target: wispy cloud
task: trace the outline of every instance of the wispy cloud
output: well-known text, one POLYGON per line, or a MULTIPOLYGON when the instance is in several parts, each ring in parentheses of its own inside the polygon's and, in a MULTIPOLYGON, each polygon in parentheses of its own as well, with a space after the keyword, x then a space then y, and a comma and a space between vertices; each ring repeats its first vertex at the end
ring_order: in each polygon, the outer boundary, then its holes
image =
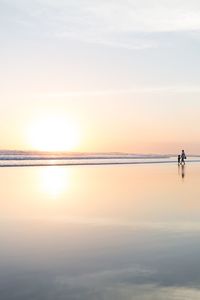
POLYGON ((135 87, 128 89, 113 89, 103 90, 71 91, 53 92, 33 95, 34 98, 61 98, 82 97, 96 97, 117 95, 130 94, 147 94, 166 93, 170 93, 174 94, 179 93, 200 93, 200 87, 198 86, 148 86, 150 87, 147 86, 143 87, 135 87))
MULTIPOLYGON (((92 43, 97 43, 104 44, 115 47, 122 47, 130 49, 137 49, 155 47, 159 45, 159 37, 154 36, 165 33, 180 32, 192 32, 200 30, 200 2, 196 0, 167 0, 94 0, 68 0, 64 1, 58 0, 40 0, 36 1, 24 0, 8 0, 3 4, 16 9, 19 19, 23 20, 24 24, 30 22, 43 33, 56 37, 66 37, 92 43)), ((11 10, 7 9, 8 17, 11 10)))

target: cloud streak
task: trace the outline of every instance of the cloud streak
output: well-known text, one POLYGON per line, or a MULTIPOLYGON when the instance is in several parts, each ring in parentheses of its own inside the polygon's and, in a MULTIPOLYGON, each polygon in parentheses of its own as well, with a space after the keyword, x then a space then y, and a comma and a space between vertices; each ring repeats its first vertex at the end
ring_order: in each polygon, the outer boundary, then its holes
POLYGON ((15 23, 20 21, 23 23, 30 22, 38 32, 54 37, 61 38, 69 38, 89 43, 102 44, 114 47, 120 47, 130 49, 140 49, 156 47, 160 45, 160 35, 181 32, 193 32, 200 31, 200 2, 196 0, 187 1, 185 0, 151 0, 153 1, 145 0, 80 0, 66 1, 40 0, 36 2, 23 0, 19 1, 13 0, 9 0, 3 5, 2 16, 6 12, 8 20, 12 19, 10 13, 15 14, 15 23))
POLYGON ((33 95, 33 98, 56 98, 85 97, 96 97, 117 95, 130 94, 149 94, 170 93, 174 94, 189 93, 195 93, 199 94, 200 92, 200 87, 196 86, 152 86, 147 87, 135 87, 128 89, 116 89, 102 90, 74 91, 52 92, 50 93, 33 95))

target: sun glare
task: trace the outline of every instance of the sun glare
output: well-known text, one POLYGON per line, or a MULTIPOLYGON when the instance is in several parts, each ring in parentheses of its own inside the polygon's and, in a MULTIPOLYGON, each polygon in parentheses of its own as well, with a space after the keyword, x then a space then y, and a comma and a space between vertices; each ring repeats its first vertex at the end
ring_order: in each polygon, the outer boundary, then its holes
POLYGON ((33 122, 28 131, 28 135, 29 143, 34 150, 49 151, 70 151, 76 149, 76 148, 80 142, 80 131, 75 123, 71 120, 67 118, 61 117, 50 116, 48 117, 44 117, 33 122))
POLYGON ((41 188, 44 193, 50 195, 48 196, 54 199, 55 199, 63 193, 67 191, 70 185, 70 170, 65 168, 59 167, 47 167, 40 170, 40 184, 41 188))

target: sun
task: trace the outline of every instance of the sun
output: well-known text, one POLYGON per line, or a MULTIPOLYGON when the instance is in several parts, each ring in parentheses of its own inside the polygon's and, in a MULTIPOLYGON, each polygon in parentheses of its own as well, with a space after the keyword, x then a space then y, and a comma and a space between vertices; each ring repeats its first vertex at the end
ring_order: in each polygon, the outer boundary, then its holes
POLYGON ((29 143, 33 149, 43 151, 68 151, 75 150, 80 142, 80 131, 76 123, 66 117, 62 116, 43 116, 43 117, 33 121, 28 130, 28 137, 29 143))

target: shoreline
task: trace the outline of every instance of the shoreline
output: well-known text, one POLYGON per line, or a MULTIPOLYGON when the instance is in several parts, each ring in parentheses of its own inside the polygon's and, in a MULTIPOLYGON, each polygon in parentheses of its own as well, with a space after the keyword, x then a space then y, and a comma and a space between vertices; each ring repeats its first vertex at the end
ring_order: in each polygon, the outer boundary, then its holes
MULTIPOLYGON (((154 164, 177 164, 178 167, 178 163, 177 160, 172 160, 170 161, 143 161, 127 162, 123 161, 119 162, 94 162, 66 163, 44 164, 40 163, 32 164, 8 164, 0 165, 0 168, 4 168, 29 167, 55 167, 62 166, 60 167, 68 166, 66 167, 77 166, 103 166, 108 165, 106 166, 113 165, 135 165, 154 164)), ((185 165, 186 165, 189 163, 200 163, 200 160, 188 160, 185 165)))

